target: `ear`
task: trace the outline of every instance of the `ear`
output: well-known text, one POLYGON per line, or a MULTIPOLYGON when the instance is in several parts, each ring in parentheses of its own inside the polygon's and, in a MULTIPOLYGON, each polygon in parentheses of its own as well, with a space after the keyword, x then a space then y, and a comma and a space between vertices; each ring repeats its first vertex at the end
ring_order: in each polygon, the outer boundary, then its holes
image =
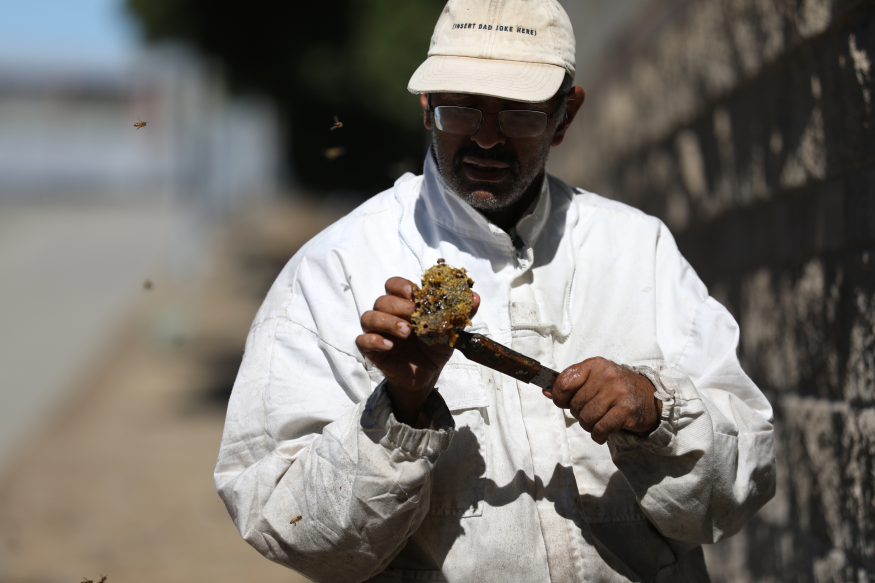
POLYGON ((565 120, 555 132, 551 144, 554 147, 559 146, 562 142, 568 129, 585 101, 585 92, 580 86, 575 86, 565 95, 566 105, 566 111, 565 120))
POLYGON ((420 98, 421 106, 423 110, 423 121, 424 125, 427 130, 433 130, 433 124, 431 114, 428 108, 428 94, 420 94, 420 98))

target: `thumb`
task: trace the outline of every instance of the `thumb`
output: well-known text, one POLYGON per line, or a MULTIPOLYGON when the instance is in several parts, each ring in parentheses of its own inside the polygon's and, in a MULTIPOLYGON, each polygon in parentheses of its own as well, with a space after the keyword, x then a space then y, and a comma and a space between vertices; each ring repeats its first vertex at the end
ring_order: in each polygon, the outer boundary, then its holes
POLYGON ((480 295, 473 291, 472 307, 473 306, 468 318, 473 318, 477 312, 480 306, 481 300, 480 295))

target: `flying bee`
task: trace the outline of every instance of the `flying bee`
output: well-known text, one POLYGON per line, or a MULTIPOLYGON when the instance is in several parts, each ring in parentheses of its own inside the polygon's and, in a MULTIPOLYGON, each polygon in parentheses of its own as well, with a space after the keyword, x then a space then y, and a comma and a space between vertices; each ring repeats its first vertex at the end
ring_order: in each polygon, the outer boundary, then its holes
POLYGON ((101 574, 100 578, 98 581, 98 583, 106 583, 107 579, 108 579, 107 576, 101 574))
POLYGON ((145 128, 147 126, 147 122, 140 121, 138 117, 138 122, 134 124, 135 129, 145 128))
POLYGON ((339 128, 343 127, 343 123, 339 121, 338 116, 334 115, 334 123, 330 129, 331 130, 339 129, 339 128))
POLYGON ((92 583, 94 582, 86 577, 83 577, 83 579, 82 583, 92 583))
POLYGON ((295 525, 300 521, 302 520, 302 516, 299 515, 291 520, 290 523, 295 525))
POLYGON ((331 147, 323 150, 323 155, 329 160, 333 160, 345 154, 345 148, 341 147, 331 147))

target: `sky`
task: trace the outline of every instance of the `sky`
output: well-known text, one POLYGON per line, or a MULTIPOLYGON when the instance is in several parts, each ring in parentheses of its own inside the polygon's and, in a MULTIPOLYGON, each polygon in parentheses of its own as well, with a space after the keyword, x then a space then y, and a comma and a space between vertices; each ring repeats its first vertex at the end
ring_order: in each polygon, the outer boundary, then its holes
POLYGON ((122 0, 0 0, 0 62, 17 66, 38 65, 65 67, 113 67, 123 65, 130 60, 137 46, 137 32, 135 26, 125 14, 122 0))
MULTIPOLYGON (((124 14, 123 0, 0 0, 0 64, 18 66, 39 65, 51 67, 95 68, 123 66, 131 60, 138 44, 137 26, 124 14)), ((583 3, 578 0, 561 0, 573 18, 581 10, 591 18, 577 18, 579 73, 585 76, 592 54, 603 50, 605 42, 628 17, 644 4, 647 0, 593 0, 583 3)))

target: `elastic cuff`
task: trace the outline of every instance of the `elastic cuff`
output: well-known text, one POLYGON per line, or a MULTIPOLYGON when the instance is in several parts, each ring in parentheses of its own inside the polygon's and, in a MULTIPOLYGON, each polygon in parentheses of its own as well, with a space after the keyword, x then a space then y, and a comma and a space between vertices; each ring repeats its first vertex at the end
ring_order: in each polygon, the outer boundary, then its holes
POLYGON ((390 449, 398 449, 409 455, 436 461, 438 455, 449 446, 454 432, 455 424, 447 405, 437 391, 432 391, 425 401, 422 411, 431 422, 430 429, 416 429, 398 421, 394 415, 384 379, 376 388, 369 398, 362 415, 361 423, 364 430, 369 433, 382 433, 379 443, 390 449))

